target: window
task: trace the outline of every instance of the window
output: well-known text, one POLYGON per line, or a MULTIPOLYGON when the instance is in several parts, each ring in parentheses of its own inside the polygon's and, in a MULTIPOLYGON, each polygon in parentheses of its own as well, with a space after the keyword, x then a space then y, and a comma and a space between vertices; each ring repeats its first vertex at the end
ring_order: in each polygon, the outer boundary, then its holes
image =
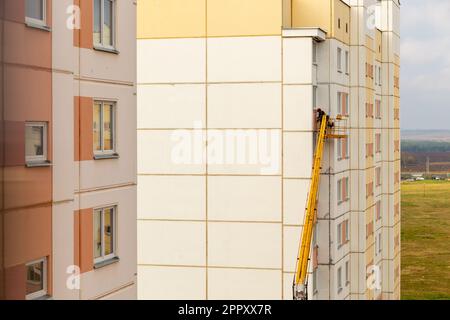
POLYGON ((338 294, 342 289, 342 269, 340 266, 337 271, 337 280, 338 294))
POLYGON ((373 112, 373 104, 369 103, 366 103, 366 117, 369 118, 373 118, 374 113, 373 112))
POLYGON ((315 270, 312 275, 313 281, 313 292, 315 295, 318 291, 317 280, 317 270, 315 270))
POLYGON ((367 183, 366 186, 366 198, 370 197, 371 196, 373 191, 372 192, 373 188, 373 183, 367 183))
POLYGON ((348 286, 350 282, 350 270, 349 261, 346 261, 345 266, 345 285, 348 286))
POLYGON ((381 167, 378 167, 375 169, 376 173, 376 184, 377 188, 379 186, 381 186, 381 167))
POLYGON ((46 23, 46 0, 26 0, 26 22, 29 23, 40 25, 44 26, 46 23))
POLYGON ((379 67, 375 66, 375 81, 374 81, 376 86, 377 85, 379 84, 377 82, 378 78, 378 74, 377 76, 378 68, 379 67))
POLYGON ((317 246, 318 244, 318 238, 317 240, 318 234, 318 224, 316 224, 313 228, 313 234, 312 243, 313 247, 317 246))
POLYGON ((340 30, 341 26, 341 20, 339 17, 338 22, 338 27, 340 30))
POLYGON ((104 261, 109 260, 115 257, 116 237, 116 223, 117 207, 113 206, 113 207, 102 208, 100 209, 94 210, 93 218, 94 246, 94 263, 99 263, 104 261))
POLYGON ((47 295, 47 259, 43 258, 26 264, 26 300, 36 299, 47 295))
POLYGON ((399 140, 395 140, 394 143, 394 151, 396 152, 400 151, 400 142, 399 140))
POLYGON ((94 0, 94 19, 93 34, 94 46, 112 49, 115 47, 115 0, 94 0))
POLYGON ((381 219, 381 201, 377 201, 376 206, 376 217, 377 221, 381 219))
POLYGON ((349 178, 347 177, 339 180, 338 180, 337 184, 338 198, 338 204, 339 204, 348 200, 349 200, 349 195, 348 191, 349 185, 349 178))
POLYGON ((373 236, 373 222, 371 222, 367 224, 366 227, 366 239, 370 237, 372 234, 373 236))
POLYGON ((313 108, 316 108, 317 106, 317 93, 318 89, 317 86, 313 86, 313 108))
POLYGON ((95 101, 93 111, 93 126, 94 148, 94 154, 115 154, 115 103, 111 102, 101 101, 95 101))
POLYGON ((381 67, 379 67, 378 76, 378 85, 381 86, 382 82, 382 71, 381 67))
POLYGON ((337 48, 337 68, 339 72, 342 72, 342 50, 341 48, 337 48))
POLYGON ((317 64, 317 47, 318 45, 316 41, 313 41, 312 46, 312 50, 313 50, 312 54, 313 64, 317 64))
POLYGON ((347 116, 349 113, 349 103, 348 94, 343 92, 338 92, 337 96, 338 108, 338 114, 345 116, 347 116))
POLYGON ((373 182, 371 182, 366 184, 366 198, 367 198, 371 196, 373 196, 374 192, 373 182))
POLYGON ((347 34, 349 30, 348 29, 348 23, 346 23, 346 32, 347 34))
POLYGON ((379 233, 378 238, 378 253, 381 253, 382 251, 382 235, 383 234, 379 233))
POLYGON ((27 122, 25 125, 25 147, 26 163, 39 163, 47 161, 47 122, 27 122))
POLYGON ((379 133, 375 135, 376 153, 381 153, 381 133, 380 135, 379 133))
POLYGON ((341 246, 346 244, 349 240, 349 224, 348 220, 345 220, 337 225, 337 241, 338 247, 342 247, 341 246))
POLYGON ((372 157, 374 156, 373 147, 373 143, 367 143, 366 146, 366 158, 372 157))
POLYGON ((348 74, 349 74, 349 51, 346 51, 345 54, 345 73, 348 74))
POLYGON ((338 160, 348 159, 349 157, 349 147, 348 149, 349 143, 349 138, 347 137, 348 138, 337 139, 337 154, 338 160))
POLYGON ((375 116, 377 119, 381 119, 381 100, 375 100, 375 116))
POLYGON ((394 183, 396 184, 400 183, 400 172, 398 171, 394 173, 394 183))
POLYGON ((394 88, 399 89, 399 77, 394 76, 394 88))

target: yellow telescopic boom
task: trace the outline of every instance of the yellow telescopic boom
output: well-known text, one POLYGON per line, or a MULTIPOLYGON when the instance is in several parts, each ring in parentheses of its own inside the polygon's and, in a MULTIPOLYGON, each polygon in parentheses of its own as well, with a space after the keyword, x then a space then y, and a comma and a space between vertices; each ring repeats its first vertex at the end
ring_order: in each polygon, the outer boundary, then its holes
POLYGON ((301 240, 301 244, 298 255, 294 283, 294 300, 307 300, 307 275, 313 230, 317 208, 317 201, 320 177, 321 164, 322 160, 325 140, 327 136, 328 120, 326 115, 323 115, 320 124, 320 129, 317 140, 312 171, 312 178, 308 196, 301 240))

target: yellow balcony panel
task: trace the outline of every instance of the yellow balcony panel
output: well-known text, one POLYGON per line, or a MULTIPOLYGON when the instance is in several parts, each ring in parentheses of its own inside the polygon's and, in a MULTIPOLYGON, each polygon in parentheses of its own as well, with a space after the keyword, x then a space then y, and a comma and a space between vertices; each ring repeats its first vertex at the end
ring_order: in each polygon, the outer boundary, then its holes
POLYGON ((166 38, 179 38, 202 37, 206 37, 206 0, 138 0, 137 10, 137 39, 166 38))
POLYGON ((335 38, 349 45, 350 37, 350 8, 346 3, 341 0, 292 0, 291 6, 292 10, 292 28, 313 27, 317 27, 327 31, 327 38, 335 38))
POLYGON ((208 0, 208 13, 207 17, 208 23, 208 36, 213 37, 242 36, 253 36, 276 35, 281 35, 282 29, 282 2, 278 0, 208 0))

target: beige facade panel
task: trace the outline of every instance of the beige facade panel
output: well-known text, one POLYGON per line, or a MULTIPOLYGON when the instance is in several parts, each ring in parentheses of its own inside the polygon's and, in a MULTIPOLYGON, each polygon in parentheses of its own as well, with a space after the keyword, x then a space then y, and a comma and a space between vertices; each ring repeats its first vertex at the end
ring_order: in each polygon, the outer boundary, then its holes
POLYGON ((137 125, 138 129, 146 129, 150 128, 154 129, 183 128, 193 128, 198 125, 202 128, 206 123, 206 89, 204 84, 180 84, 178 85, 139 85, 137 94, 138 100, 138 112, 137 125))
POLYGON ((208 86, 208 128, 248 128, 252 129, 261 128, 281 128, 281 103, 282 99, 281 84, 275 84, 271 83, 263 84, 212 84, 208 86))
POLYGON ((207 171, 203 155, 204 144, 200 143, 197 149, 191 143, 195 139, 200 142, 205 133, 199 130, 183 130, 179 131, 167 130, 140 130, 137 135, 138 145, 138 174, 203 174, 207 171))
POLYGON ((257 176, 253 177, 223 176, 213 176, 208 178, 208 220, 233 221, 254 221, 281 222, 281 202, 282 194, 281 177, 265 177, 257 176))
POLYGON ((312 160, 312 152, 313 136, 312 132, 285 132, 283 142, 284 147, 283 168, 283 173, 284 177, 295 178, 308 178, 311 176, 312 160), (311 155, 310 157, 304 155, 311 155))
POLYGON ((138 178, 138 185, 139 185, 137 198, 138 206, 138 219, 198 220, 204 220, 206 216, 206 177, 200 176, 152 176, 140 175, 138 178))
POLYGON ((269 223, 240 223, 210 222, 208 225, 208 265, 216 267, 264 268, 269 269, 281 269, 281 224, 269 223))
POLYGON ((148 300, 175 300, 179 299, 196 300, 202 300, 206 299, 206 268, 178 267, 165 267, 143 266, 138 266, 138 295, 139 299, 148 300))
POLYGON ((138 61, 137 80, 138 84, 161 83, 204 83, 206 79, 206 39, 153 39, 151 40, 138 40, 137 44, 138 50, 138 61))
POLYGON ((239 269, 210 268, 208 271, 208 298, 214 300, 274 300, 281 299, 281 270, 261 270, 239 269))
POLYGON ((236 37, 214 38, 208 39, 208 82, 276 82, 281 81, 281 37, 270 36, 268 37, 236 37))
POLYGON ((206 262, 206 226, 204 222, 146 221, 142 220, 138 222, 138 264, 143 265, 173 265, 196 266, 204 266, 206 262))
POLYGON ((310 179, 284 179, 283 182, 284 186, 283 191, 283 223, 287 225, 302 225, 304 221, 304 217, 305 207, 307 199, 307 191, 309 188, 310 183, 310 179))

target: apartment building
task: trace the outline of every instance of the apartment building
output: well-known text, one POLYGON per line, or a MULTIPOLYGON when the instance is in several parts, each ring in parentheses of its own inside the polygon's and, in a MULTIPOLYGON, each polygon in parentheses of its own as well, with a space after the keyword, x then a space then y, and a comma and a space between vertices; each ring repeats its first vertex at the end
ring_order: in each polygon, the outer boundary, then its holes
POLYGON ((136 44, 135 33, 136 5, 131 1, 103 0, 2 0, 0 10, 2 17, 2 129, 3 140, 2 149, 1 258, 1 298, 9 299, 136 299, 136 91, 135 87, 136 65, 136 44))
POLYGON ((322 167, 318 209, 308 280, 308 299, 399 299, 400 295, 399 92, 399 20, 400 4, 398 0, 165 0, 139 0, 137 41, 138 65, 138 191, 137 214, 138 249, 138 297, 142 299, 293 299, 292 287, 316 140, 315 110, 321 108, 333 118, 344 117, 338 124, 349 138, 326 141, 322 167))

